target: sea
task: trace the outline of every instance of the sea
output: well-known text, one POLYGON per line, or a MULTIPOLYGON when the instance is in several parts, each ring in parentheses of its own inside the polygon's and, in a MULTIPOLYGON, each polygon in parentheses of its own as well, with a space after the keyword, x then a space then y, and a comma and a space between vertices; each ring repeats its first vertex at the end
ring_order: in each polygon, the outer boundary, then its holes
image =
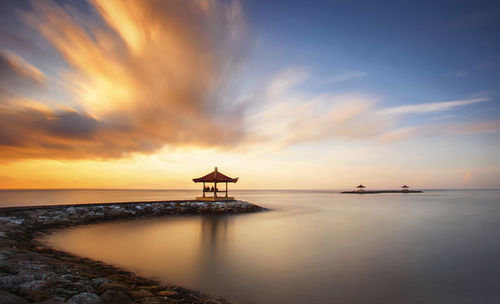
MULTIPOLYGON (((354 194, 341 194, 337 191, 301 191, 241 190, 231 192, 235 197, 266 207, 269 211, 243 215, 159 217, 94 224, 56 231, 44 238, 47 245, 72 254, 97 260, 131 271, 145 277, 202 291, 242 303, 500 303, 500 190, 426 190, 422 193, 354 194)), ((199 192, 187 190, 166 191, 154 190, 34 190, 30 191, 0 191, 0 206, 30 206, 44 204, 58 204, 189 199, 195 197, 199 192)))

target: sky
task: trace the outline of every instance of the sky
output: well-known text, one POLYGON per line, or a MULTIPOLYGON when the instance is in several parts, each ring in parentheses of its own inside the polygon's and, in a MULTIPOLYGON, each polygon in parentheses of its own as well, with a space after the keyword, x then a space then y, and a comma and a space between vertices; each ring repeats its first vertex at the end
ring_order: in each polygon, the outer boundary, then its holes
POLYGON ((198 189, 191 179, 207 174, 216 166, 227 175, 240 178, 234 189, 350 189, 360 183, 370 188, 399 188, 403 183, 415 188, 500 188, 500 2, 493 1, 313 1, 215 0, 158 1, 152 0, 29 1, 0 1, 0 188, 107 188, 198 189))

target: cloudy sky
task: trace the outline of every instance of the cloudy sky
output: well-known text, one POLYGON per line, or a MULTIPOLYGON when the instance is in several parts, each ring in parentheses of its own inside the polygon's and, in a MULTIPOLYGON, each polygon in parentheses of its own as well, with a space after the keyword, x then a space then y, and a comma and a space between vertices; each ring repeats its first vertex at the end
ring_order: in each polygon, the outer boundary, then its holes
POLYGON ((237 189, 346 189, 362 182, 371 188, 395 188, 405 183, 417 188, 500 188, 500 4, 496 1, 416 1, 412 4, 395 1, 237 1, 226 0, 144 1, 103 0, 79 1, 19 1, 1 1, 0 11, 0 188, 194 188, 191 178, 201 176, 218 166, 223 173, 240 178, 237 189))

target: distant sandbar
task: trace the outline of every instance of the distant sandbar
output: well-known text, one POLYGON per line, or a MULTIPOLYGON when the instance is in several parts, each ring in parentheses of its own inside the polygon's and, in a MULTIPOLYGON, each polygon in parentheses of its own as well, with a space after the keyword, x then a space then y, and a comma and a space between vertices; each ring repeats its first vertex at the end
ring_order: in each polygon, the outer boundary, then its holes
POLYGON ((340 193, 345 194, 372 194, 391 193, 423 193, 423 191, 415 190, 372 190, 369 190, 365 191, 343 191, 340 193))

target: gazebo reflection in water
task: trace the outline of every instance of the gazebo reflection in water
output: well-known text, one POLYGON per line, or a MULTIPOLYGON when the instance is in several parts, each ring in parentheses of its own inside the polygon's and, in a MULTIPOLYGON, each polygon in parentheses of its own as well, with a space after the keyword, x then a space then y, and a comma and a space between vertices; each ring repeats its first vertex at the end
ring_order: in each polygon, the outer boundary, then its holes
POLYGON ((203 183, 203 196, 199 197, 196 197, 196 200, 201 201, 221 201, 234 200, 234 197, 228 197, 228 183, 235 183, 238 181, 238 177, 234 178, 229 177, 219 172, 217 167, 215 167, 214 171, 202 177, 193 179, 194 183, 203 183), (225 190, 219 190, 217 186, 218 183, 225 183, 225 190), (224 196, 218 196, 218 193, 224 193, 224 196), (213 184, 211 187, 206 184, 213 184))
POLYGON ((214 280, 214 277, 224 278, 224 270, 230 258, 228 254, 230 245, 228 238, 229 231, 232 226, 232 219, 226 215, 204 215, 201 219, 201 230, 199 254, 197 269, 200 274, 197 277, 197 282, 206 286, 210 286, 212 288, 221 288, 221 286, 228 283, 225 279, 214 280))

